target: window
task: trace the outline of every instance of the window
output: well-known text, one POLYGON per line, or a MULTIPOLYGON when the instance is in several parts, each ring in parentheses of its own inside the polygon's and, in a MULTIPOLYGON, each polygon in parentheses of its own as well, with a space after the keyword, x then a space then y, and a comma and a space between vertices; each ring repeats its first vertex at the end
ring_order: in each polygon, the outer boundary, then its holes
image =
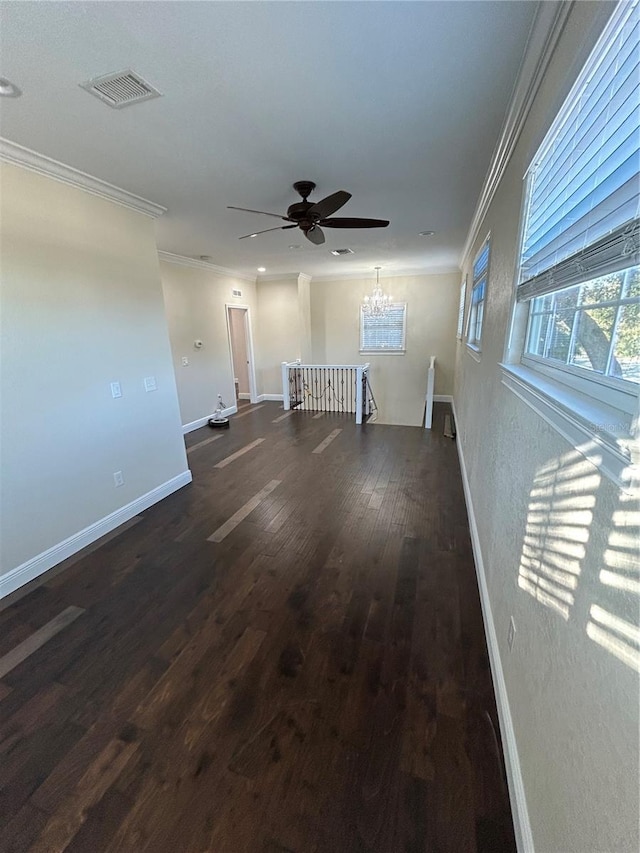
POLYGON ((465 276, 462 282, 460 289, 458 317, 456 336, 458 340, 461 340, 463 336, 464 324, 464 318, 466 298, 466 292, 467 280, 465 276))
POLYGON ((628 398, 617 397, 616 406, 632 412, 640 376, 640 274, 638 205, 640 198, 640 17, 638 0, 619 4, 537 154, 528 174, 518 301, 528 306, 527 326, 522 361, 529 366, 543 365, 556 372, 557 379, 573 385, 572 376, 590 380, 590 393, 602 400, 612 399, 602 389, 607 386, 627 392, 628 398))
POLYGON ((467 345, 477 351, 480 351, 481 340, 489 265, 490 247, 490 238, 488 235, 473 264, 473 281, 467 333, 467 345))
POLYGON ((610 380, 640 384, 640 267, 636 266, 626 270, 598 277, 587 282, 534 298, 531 302, 525 356, 549 361, 558 367, 576 369, 598 375, 610 380))
POLYGON ((527 173, 519 274, 509 365, 503 365, 506 385, 539 412, 603 471, 624 487, 632 480, 631 451, 640 384, 640 48, 640 2, 618 3, 602 34, 546 136, 527 173))
POLYGON ((404 353, 405 349, 406 327, 406 303, 394 303, 389 305, 384 315, 374 315, 365 313, 361 307, 360 318, 360 353, 404 353))

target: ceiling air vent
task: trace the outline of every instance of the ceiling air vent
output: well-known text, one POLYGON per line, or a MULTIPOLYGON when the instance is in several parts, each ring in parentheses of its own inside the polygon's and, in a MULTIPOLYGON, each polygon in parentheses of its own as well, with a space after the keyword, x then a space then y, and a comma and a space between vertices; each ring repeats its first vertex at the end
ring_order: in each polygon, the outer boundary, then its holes
POLYGON ((341 248, 343 249, 339 249, 331 250, 331 254, 335 256, 341 256, 355 253, 351 249, 347 248, 341 248))
POLYGON ((233 289, 232 292, 233 297, 242 297, 242 291, 238 289, 233 289))
POLYGON ((109 74, 94 78, 79 85, 84 89, 110 106, 117 109, 136 103, 161 96, 160 92, 132 70, 129 69, 121 72, 109 74))

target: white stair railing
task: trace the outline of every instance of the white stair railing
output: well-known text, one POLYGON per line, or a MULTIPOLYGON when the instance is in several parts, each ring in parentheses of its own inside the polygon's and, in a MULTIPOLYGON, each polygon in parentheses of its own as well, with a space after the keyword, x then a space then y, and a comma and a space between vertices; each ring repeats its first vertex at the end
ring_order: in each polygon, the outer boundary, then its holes
POLYGON ((282 362, 283 406, 285 410, 296 408, 303 411, 342 412, 355 413, 356 424, 360 424, 371 414, 370 409, 369 396, 366 391, 369 363, 361 365, 319 364, 304 364, 298 360, 291 362, 282 362))

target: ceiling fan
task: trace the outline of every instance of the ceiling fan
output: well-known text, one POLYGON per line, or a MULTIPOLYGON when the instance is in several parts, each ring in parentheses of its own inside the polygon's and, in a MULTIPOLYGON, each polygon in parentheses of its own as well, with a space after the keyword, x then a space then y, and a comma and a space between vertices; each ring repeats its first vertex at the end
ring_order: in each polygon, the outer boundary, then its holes
POLYGON ((299 227, 312 243, 319 245, 325 243, 325 237, 321 227, 348 229, 357 228, 385 227, 389 225, 389 220, 360 218, 332 217, 332 215, 349 201, 351 194, 343 190, 338 191, 315 203, 308 201, 308 197, 317 185, 310 181, 299 181, 293 184, 293 189, 300 194, 303 200, 290 205, 285 216, 278 214, 232 206, 227 207, 231 209, 261 214, 278 218, 292 224, 263 230, 242 236, 238 239, 254 237, 259 234, 277 230, 283 230, 299 227))

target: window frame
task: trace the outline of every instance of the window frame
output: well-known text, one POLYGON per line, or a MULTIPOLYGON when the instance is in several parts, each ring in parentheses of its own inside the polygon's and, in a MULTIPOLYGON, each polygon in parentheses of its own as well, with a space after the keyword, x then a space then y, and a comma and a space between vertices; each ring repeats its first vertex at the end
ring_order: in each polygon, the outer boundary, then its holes
MULTIPOLYGON (((501 368, 502 383, 539 415, 598 469, 624 491, 631 491, 637 487, 640 472, 637 465, 640 430, 639 406, 640 384, 528 353, 527 348, 533 314, 531 310, 535 297, 592 281, 602 276, 640 265, 640 241, 638 237, 638 220, 632 220, 615 229, 603 238, 592 240, 581 252, 559 261, 549 269, 525 281, 522 270, 531 188, 532 169, 553 142, 553 133, 571 108, 570 104, 580 84, 594 73, 594 58, 608 39, 614 39, 622 31, 619 22, 613 27, 611 17, 596 45, 586 59, 577 79, 548 128, 525 173, 511 315, 501 368), (606 243, 614 244, 614 238, 618 240, 617 256, 612 250, 607 256, 606 243), (584 253, 592 253, 592 261, 583 265, 584 253), (621 254, 618 246, 626 234, 628 239, 621 254), (529 284, 529 293, 517 290, 524 284, 529 284), (548 284, 540 281, 544 276, 548 277, 548 284), (620 254, 628 256, 623 262, 620 254)), ((615 334, 615 321, 610 334, 615 334)))
POLYGON ((360 304, 359 353, 362 355, 406 355, 407 302, 391 302, 388 307, 392 309, 402 308, 402 343, 401 347, 388 348, 384 347, 364 347, 365 319, 372 317, 364 311, 364 306, 360 304))
POLYGON ((468 350, 474 357, 479 359, 482 351, 482 337, 486 313, 487 297, 491 263, 491 233, 489 232, 475 254, 472 266, 472 282, 470 303, 467 315, 467 325, 465 339, 468 350), (471 338, 472 325, 477 323, 477 305, 482 306, 479 328, 479 333, 477 337, 471 338), (487 261, 486 265, 476 278, 475 268, 486 248, 487 252, 487 261), (474 295, 481 286, 484 287, 482 298, 474 304, 474 295))
POLYGON ((462 341, 464 336, 464 325, 466 310, 467 275, 465 275, 461 282, 459 294, 459 301, 457 325, 456 338, 458 341, 462 341))

